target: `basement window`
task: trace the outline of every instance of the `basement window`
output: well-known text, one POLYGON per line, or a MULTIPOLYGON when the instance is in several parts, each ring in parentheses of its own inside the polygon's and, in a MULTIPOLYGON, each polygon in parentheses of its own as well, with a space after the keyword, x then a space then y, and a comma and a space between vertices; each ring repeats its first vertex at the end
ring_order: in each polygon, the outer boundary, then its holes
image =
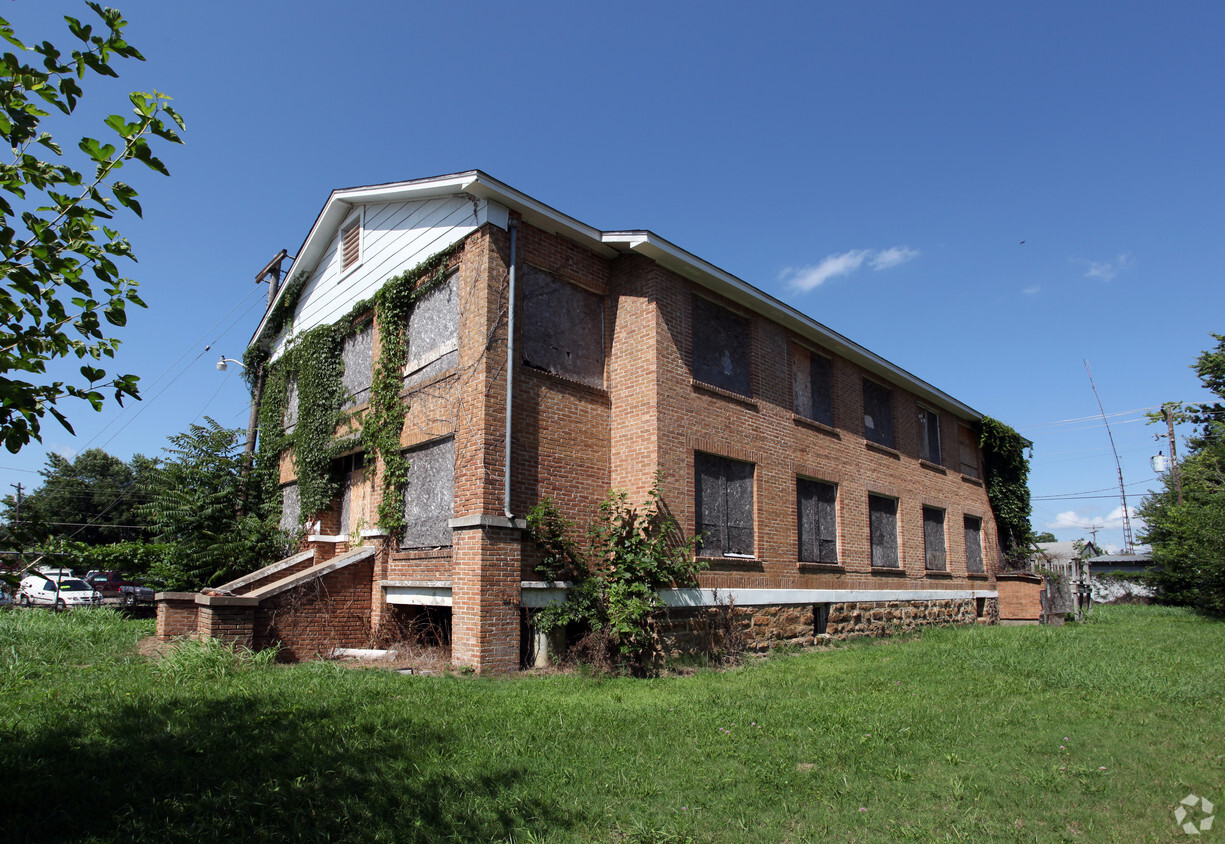
POLYGON ((695 294, 692 299, 693 379, 748 397, 752 395, 750 376, 750 324, 748 319, 695 294))
POLYGON ((369 321, 355 333, 345 338, 342 349, 343 371, 341 381, 346 399, 343 408, 348 409, 368 402, 372 379, 373 357, 373 324, 369 321))
POLYGON ((926 569, 930 571, 947 571, 947 559, 945 535, 945 511, 937 508, 923 507, 923 521, 926 569))
POLYGON ((919 458, 934 464, 941 464, 940 420, 938 412, 919 405, 918 412, 919 458))
POLYGON ((360 213, 343 225, 340 231, 340 237, 339 250, 341 254, 341 272, 344 272, 358 265, 361 257, 361 238, 362 230, 360 213))
POLYGON ((598 388, 604 388, 605 340, 604 297, 561 279, 541 269, 528 265, 523 270, 521 312, 523 317, 519 332, 522 360, 524 365, 598 388))
POLYGON ((829 603, 813 604, 814 635, 825 635, 828 631, 828 622, 830 606, 829 603))
POLYGON ((837 487, 833 484, 797 477, 797 502, 799 553, 799 561, 833 564, 838 562, 836 535, 837 529, 836 506, 837 487))
POLYGON ((406 527, 400 548, 431 548, 452 546, 452 533, 448 523, 454 512, 454 468, 455 462, 454 437, 447 437, 409 450, 406 455, 409 462, 408 478, 404 493, 404 512, 406 527))
POLYGON ((892 390, 873 381, 864 379, 863 386, 864 423, 865 438, 869 441, 890 448, 894 448, 894 439, 892 390))
POLYGON ((871 557, 871 566, 877 568, 900 568, 897 523, 897 499, 869 494, 869 505, 871 557))
POLYGON ((967 571, 973 573, 984 573, 984 564, 981 533, 982 520, 976 516, 964 515, 964 530, 967 564, 967 571))
POLYGON ((713 455, 696 452, 694 461, 695 469, 695 510, 697 518, 698 553, 703 556, 750 557, 754 554, 754 464, 713 455))
POLYGON ((832 387, 832 361, 823 355, 797 346, 792 346, 793 410, 798 415, 832 427, 834 423, 832 387))

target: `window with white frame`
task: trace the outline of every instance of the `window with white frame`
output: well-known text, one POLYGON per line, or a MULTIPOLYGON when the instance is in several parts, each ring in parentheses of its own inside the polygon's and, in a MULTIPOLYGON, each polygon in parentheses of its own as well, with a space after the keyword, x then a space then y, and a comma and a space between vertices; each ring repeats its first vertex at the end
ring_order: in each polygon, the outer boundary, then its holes
POLYGON ((695 510, 697 518, 696 532, 699 540, 698 553, 704 556, 728 556, 751 557, 754 551, 754 464, 710 454, 695 452, 695 510))
POLYGON ((941 446, 939 413, 929 408, 919 405, 918 412, 919 455, 922 460, 935 464, 941 464, 941 446))

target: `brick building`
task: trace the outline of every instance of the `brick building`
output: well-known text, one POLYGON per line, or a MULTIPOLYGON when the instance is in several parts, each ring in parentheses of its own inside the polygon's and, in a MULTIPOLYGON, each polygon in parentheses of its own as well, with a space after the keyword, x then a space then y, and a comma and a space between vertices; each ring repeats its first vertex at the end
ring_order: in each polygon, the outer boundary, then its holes
MULTIPOLYGON (((419 301, 408 320, 404 389, 409 404, 400 442, 411 460, 403 503, 407 529, 394 547, 376 523, 382 460, 365 458, 358 443, 333 469, 344 479, 340 495, 324 513, 301 513, 293 456, 281 460, 284 526, 305 528, 304 553, 225 587, 223 595, 162 595, 158 634, 227 627, 216 618, 233 614, 255 645, 281 640, 296 654, 367 643, 400 622, 425 613, 450 625, 454 661, 484 671, 519 667, 529 611, 561 594, 533 573, 533 551, 522 539, 523 514, 545 495, 581 524, 611 488, 641 500, 658 475, 664 500, 687 534, 702 534, 700 553, 709 564, 697 588, 664 592, 680 630, 690 609, 730 598, 748 616, 755 641, 810 642, 822 635, 870 634, 927 623, 993 621, 998 614, 996 528, 981 477, 975 410, 748 284, 647 231, 599 232, 478 171, 334 191, 285 277, 308 279, 294 290, 293 325, 275 334, 268 315, 252 339, 277 355, 314 327, 334 322, 373 295, 387 279, 453 247, 447 280, 419 301)), ((359 423, 385 330, 366 316, 344 343, 344 386, 359 423)), ((284 421, 292 429, 300 412, 292 389, 284 421)))

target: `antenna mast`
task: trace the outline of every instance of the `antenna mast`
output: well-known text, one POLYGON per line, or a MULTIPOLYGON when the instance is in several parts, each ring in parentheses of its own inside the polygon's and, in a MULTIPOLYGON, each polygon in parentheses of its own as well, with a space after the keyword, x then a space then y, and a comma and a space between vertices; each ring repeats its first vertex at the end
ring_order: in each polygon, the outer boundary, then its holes
POLYGON ((1099 407, 1103 422, 1106 428, 1117 468, 1119 485, 1122 504, 1122 522, 1124 538, 1124 554, 1130 554, 1133 550, 1133 541, 1123 475, 1118 454, 1109 424, 1093 380, 1090 368, 1087 360, 1082 359, 1086 369, 1094 395, 1099 407))

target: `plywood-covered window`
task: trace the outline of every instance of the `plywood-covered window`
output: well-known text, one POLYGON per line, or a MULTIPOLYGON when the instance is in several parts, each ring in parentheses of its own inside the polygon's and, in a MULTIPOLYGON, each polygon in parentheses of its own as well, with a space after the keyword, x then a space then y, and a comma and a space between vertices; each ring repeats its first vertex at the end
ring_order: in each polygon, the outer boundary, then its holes
POLYGON ((372 378, 373 358, 373 324, 368 322, 355 333, 345 338, 342 349, 343 371, 341 381, 346 398, 344 407, 349 408, 368 402, 372 378))
POLYGON ((424 295, 416 302, 410 315, 406 333, 406 374, 409 378, 409 386, 426 380, 455 366, 457 362, 459 310, 456 277, 453 273, 447 280, 424 295))
POLYGON ((900 568, 897 521, 897 500, 877 495, 869 495, 869 519, 871 554, 871 566, 879 568, 900 568))
POLYGON ((934 464, 941 464, 940 418, 938 412, 923 406, 918 407, 918 429, 920 458, 934 464))
POLYGON ((279 527, 290 534, 296 531, 301 527, 301 508, 299 491, 297 483, 292 483, 282 487, 282 506, 279 527))
POLYGON ((837 517, 836 510, 837 488, 834 484, 797 477, 797 502, 799 553, 799 561, 837 564, 837 517))
POLYGON ((404 493, 404 511, 406 526, 401 548, 428 548, 450 546, 453 540, 449 523, 454 511, 454 438, 446 438, 411 449, 406 455, 409 461, 408 478, 404 493))
POLYGON ((945 530, 945 510, 929 507, 922 507, 926 568, 930 571, 947 571, 947 560, 945 530))
POLYGON ((965 424, 958 424, 958 436, 960 472, 965 475, 975 478, 980 478, 979 447, 978 438, 971 427, 965 424))
POLYGON ((334 471, 340 479, 341 491, 340 495, 339 530, 342 535, 348 534, 353 527, 354 494, 364 481, 364 452, 357 452, 338 458, 334 463, 334 471))
POLYGON ((693 379, 745 396, 751 396, 750 358, 751 340, 749 319, 695 294, 692 299, 693 379))
POLYGON ((361 254, 361 236, 362 232, 361 219, 360 215, 353 218, 342 226, 340 233, 341 268, 342 272, 354 267, 360 262, 361 254))
POLYGON ((529 265, 523 271, 520 334, 522 361, 525 365, 596 387, 604 387, 605 342, 604 297, 529 265))
POLYGON ((796 414, 829 426, 834 425, 832 378, 832 361, 823 355, 793 345, 792 353, 793 410, 796 414))
POLYGON ((865 438, 869 441, 890 448, 894 447, 893 402, 892 390, 874 381, 863 379, 864 429, 865 438))
POLYGON ((964 532, 968 573, 984 573, 984 562, 982 544, 982 520, 976 516, 964 515, 964 532))
POLYGON ((290 433, 295 429, 299 415, 299 393, 297 376, 288 378, 286 389, 286 400, 284 422, 284 426, 286 433, 290 433))
POLYGON ((699 536, 699 553, 704 556, 753 556, 754 549, 754 464, 705 453, 697 452, 695 456, 695 510, 697 517, 696 531, 699 536))

